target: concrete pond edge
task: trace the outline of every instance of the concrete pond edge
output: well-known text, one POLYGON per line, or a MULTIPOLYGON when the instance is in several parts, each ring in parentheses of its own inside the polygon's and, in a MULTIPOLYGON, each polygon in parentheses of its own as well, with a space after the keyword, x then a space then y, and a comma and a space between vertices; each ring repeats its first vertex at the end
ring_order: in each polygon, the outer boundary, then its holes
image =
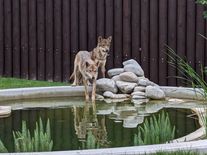
MULTIPOLYGON (((198 140, 205 135, 205 130, 204 126, 200 123, 202 127, 192 133, 183 137, 176 139, 172 141, 174 143, 156 145, 127 147, 103 149, 89 150, 64 151, 53 152, 29 153, 13 153, 16 154, 58 154, 69 154, 73 155, 82 154, 86 155, 105 154, 139 154, 154 153, 160 151, 167 151, 186 150, 190 150, 195 151, 205 149, 207 148, 207 140, 198 140), (184 142, 189 141, 191 142, 184 142)), ((24 88, 8 89, 4 89, 0 90, 0 101, 15 100, 19 99, 38 98, 61 97, 84 97, 84 86, 55 86, 53 87, 42 87, 24 88)), ((165 92, 167 97, 173 98, 192 99, 202 100, 204 99, 200 92, 202 92, 202 89, 196 89, 183 87, 179 87, 159 86, 165 92)), ((191 109, 194 111, 197 113, 196 109, 191 109)))

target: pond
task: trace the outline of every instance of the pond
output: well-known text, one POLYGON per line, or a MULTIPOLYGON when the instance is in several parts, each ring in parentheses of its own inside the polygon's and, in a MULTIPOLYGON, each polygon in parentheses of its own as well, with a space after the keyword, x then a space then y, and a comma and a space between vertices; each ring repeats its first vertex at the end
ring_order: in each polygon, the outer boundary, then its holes
MULTIPOLYGON (((51 127, 52 138, 54 142, 53 150, 75 150, 84 149, 84 143, 89 132, 91 130, 102 144, 100 147, 114 147, 133 146, 133 139, 136 132, 137 134, 137 127, 143 123, 146 118, 150 116, 153 111, 146 105, 151 104, 156 105, 153 103, 149 103, 135 107, 132 103, 128 102, 106 104, 105 102, 100 101, 93 105, 90 103, 86 104, 82 99, 78 98, 70 99, 72 98, 58 98, 54 99, 19 100, 1 103, 1 105, 11 105, 13 110, 11 116, 6 118, 0 118, 0 138, 11 153, 13 150, 13 140, 12 131, 20 130, 22 120, 25 120, 31 131, 35 128, 35 122, 41 117, 44 123, 49 119, 51 127)), ((176 138, 184 136, 194 131, 200 127, 197 119, 191 117, 192 111, 188 109, 178 108, 169 108, 159 109, 157 113, 164 111, 168 112, 170 118, 171 124, 176 126, 175 136, 176 138)), ((166 104, 165 102, 160 104, 166 104)))

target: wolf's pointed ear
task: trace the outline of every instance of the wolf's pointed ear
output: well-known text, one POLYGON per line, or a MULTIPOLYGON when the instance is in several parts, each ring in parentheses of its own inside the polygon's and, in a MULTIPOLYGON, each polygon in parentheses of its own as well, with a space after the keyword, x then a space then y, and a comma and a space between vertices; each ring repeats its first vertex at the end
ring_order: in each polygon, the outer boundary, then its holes
POLYGON ((102 40, 102 36, 99 36, 98 38, 98 42, 99 44, 102 40))
POLYGON ((109 36, 108 38, 108 42, 109 40, 111 43, 112 39, 112 36, 109 36))
POLYGON ((90 65, 86 60, 86 67, 88 67, 90 65))

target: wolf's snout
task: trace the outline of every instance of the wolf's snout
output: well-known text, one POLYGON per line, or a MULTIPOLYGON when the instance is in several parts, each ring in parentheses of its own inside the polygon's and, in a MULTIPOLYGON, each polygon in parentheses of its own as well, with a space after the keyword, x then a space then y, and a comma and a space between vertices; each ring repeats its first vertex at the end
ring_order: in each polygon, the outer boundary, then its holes
POLYGON ((96 77, 92 77, 92 80, 96 79, 94 78, 96 77))

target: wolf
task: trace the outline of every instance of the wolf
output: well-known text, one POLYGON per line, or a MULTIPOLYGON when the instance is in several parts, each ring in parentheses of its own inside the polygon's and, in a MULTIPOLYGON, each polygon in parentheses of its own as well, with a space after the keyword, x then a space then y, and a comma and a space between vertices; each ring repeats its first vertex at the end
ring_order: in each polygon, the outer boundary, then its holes
POLYGON ((112 39, 112 36, 110 36, 106 39, 102 38, 102 36, 99 36, 98 39, 97 47, 95 47, 92 51, 88 52, 91 54, 91 59, 95 61, 97 64, 97 62, 99 63, 99 67, 101 68, 102 77, 105 78, 105 74, 106 70, 105 67, 107 59, 107 56, 109 56, 109 52, 112 39))
POLYGON ((92 91, 92 101, 95 101, 96 89, 96 81, 98 74, 98 70, 99 62, 95 62, 95 61, 91 59, 91 53, 90 53, 87 51, 80 51, 76 54, 74 62, 74 70, 70 78, 74 78, 73 86, 75 85, 79 85, 80 79, 81 79, 85 87, 85 97, 87 102, 89 100, 88 85, 89 81, 92 81, 92 86, 93 84, 92 91))

